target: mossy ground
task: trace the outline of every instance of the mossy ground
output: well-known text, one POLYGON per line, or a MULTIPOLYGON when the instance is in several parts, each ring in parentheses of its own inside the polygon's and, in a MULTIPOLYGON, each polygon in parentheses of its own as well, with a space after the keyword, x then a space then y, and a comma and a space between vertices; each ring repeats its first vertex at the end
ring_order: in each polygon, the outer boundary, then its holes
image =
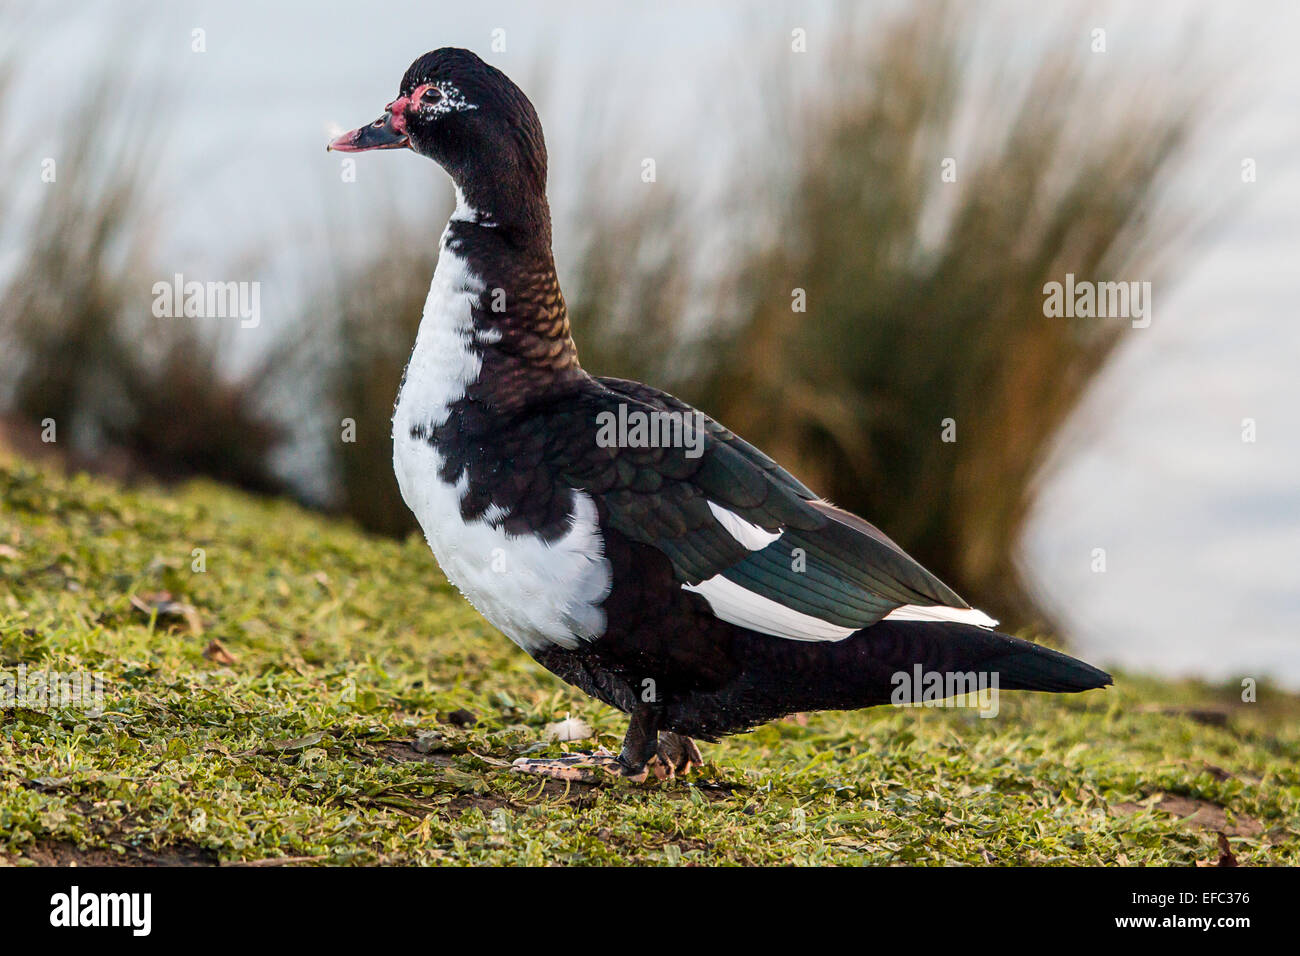
POLYGON ((0 455, 0 670, 100 671, 105 677, 105 713, 21 706, 0 710, 0 861, 21 862, 823 864, 1190 864, 1220 859, 1219 831, 1241 864, 1300 864, 1300 699, 1261 685, 1256 703, 1241 703, 1239 688, 1176 684, 1118 674, 1115 688, 1073 697, 1004 693, 998 717, 982 720, 971 708, 807 714, 704 748, 709 766, 689 780, 637 786, 565 787, 508 772, 501 764, 520 755, 559 751, 566 745, 541 743, 545 725, 570 714, 587 719, 606 746, 617 746, 624 718, 552 677, 491 628, 444 582, 423 542, 376 539, 286 503, 262 501, 204 483, 173 491, 127 490, 82 476, 69 479, 0 455))

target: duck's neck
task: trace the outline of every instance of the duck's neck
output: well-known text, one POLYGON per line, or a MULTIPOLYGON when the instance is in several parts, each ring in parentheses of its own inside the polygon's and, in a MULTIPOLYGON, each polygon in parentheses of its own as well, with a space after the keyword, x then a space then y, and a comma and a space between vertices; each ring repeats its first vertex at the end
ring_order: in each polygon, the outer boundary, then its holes
POLYGON ((506 229, 487 211, 478 211, 458 189, 458 206, 443 234, 438 261, 399 403, 399 413, 411 426, 468 428, 467 421, 485 424, 512 413, 536 399, 585 378, 571 335, 567 312, 554 267, 547 229, 545 241, 506 229))
POLYGON ((474 175, 454 179, 457 203, 453 219, 492 225, 505 242, 518 247, 535 248, 549 253, 551 244, 551 221, 549 207, 545 194, 545 170, 523 174, 496 169, 495 174, 486 175, 476 170, 474 175))

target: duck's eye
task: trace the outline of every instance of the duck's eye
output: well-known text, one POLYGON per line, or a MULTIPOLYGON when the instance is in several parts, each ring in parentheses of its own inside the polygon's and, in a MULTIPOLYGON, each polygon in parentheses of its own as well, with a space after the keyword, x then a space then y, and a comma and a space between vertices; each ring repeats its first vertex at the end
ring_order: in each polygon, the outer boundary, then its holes
POLYGON ((442 91, 436 87, 431 87, 424 91, 421 97, 421 104, 428 106, 435 105, 442 101, 443 97, 442 91))

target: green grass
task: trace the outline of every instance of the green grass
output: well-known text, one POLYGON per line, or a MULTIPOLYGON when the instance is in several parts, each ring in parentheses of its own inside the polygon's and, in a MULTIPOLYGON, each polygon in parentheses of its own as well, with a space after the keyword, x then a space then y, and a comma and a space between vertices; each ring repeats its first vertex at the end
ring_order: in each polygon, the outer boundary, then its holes
POLYGON ((0 862, 171 862, 773 864, 1187 864, 1218 859, 1218 830, 1242 864, 1300 864, 1300 700, 1262 686, 1259 703, 1241 704, 1238 690, 1119 676, 1116 688, 1077 697, 1004 694, 998 717, 984 720, 965 708, 824 713, 775 723, 704 749, 710 765, 694 779, 640 786, 565 787, 505 771, 503 761, 564 746, 541 744, 546 724, 570 714, 588 719, 606 746, 618 745, 623 717, 551 677, 478 617, 444 581, 421 540, 393 543, 300 510, 202 483, 171 492, 121 489, 83 476, 69 479, 0 457, 0 673, 39 668, 104 672, 105 714, 93 718, 77 708, 15 707, 0 711, 0 862), (190 608, 155 612, 161 591, 190 608), (195 548, 204 549, 205 572, 193 571, 195 548))

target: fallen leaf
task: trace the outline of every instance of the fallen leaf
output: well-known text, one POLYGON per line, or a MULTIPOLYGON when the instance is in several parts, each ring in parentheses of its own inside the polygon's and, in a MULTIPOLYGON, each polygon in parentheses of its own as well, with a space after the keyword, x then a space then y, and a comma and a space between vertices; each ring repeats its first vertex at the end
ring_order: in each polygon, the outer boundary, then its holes
POLYGON ((318 743, 325 735, 323 731, 317 731, 298 738, 270 741, 270 747, 280 751, 290 751, 303 749, 318 743))
POLYGON ((1216 862, 1197 860, 1196 867, 1210 867, 1227 868, 1238 867, 1239 863, 1232 851, 1227 836, 1219 830, 1217 838, 1219 857, 1216 862))
POLYGON ((204 650, 203 655, 206 659, 215 663, 227 666, 234 665, 237 660, 219 641, 212 639, 204 650))
POLYGON ((140 596, 132 595, 130 599, 131 605, 148 619, 156 616, 158 620, 184 620, 192 633, 196 635, 202 635, 204 629, 197 609, 187 603, 175 601, 170 593, 164 591, 151 593, 140 596))
POLYGON ((443 722, 463 727, 469 727, 475 725, 478 720, 477 716, 472 712, 466 709, 462 708, 449 713, 443 718, 443 722))

